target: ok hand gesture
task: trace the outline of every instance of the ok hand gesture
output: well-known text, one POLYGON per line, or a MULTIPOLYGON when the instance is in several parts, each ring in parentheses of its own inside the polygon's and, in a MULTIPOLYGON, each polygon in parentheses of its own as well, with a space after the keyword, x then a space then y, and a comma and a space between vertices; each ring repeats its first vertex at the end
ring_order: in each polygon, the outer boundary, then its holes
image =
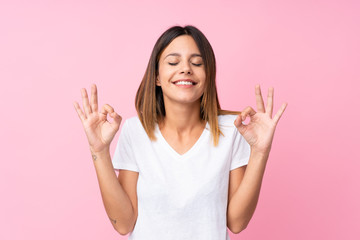
POLYGON ((268 92, 267 105, 265 110, 263 99, 261 94, 260 85, 256 85, 255 90, 256 100, 258 113, 253 108, 249 106, 244 109, 241 114, 239 114, 234 123, 238 130, 240 134, 244 137, 251 147, 251 150, 265 154, 269 154, 271 147, 276 126, 286 107, 288 103, 283 103, 281 107, 272 119, 273 105, 274 88, 269 88, 268 92), (251 117, 248 125, 241 124, 243 120, 244 122, 247 116, 251 117))
POLYGON ((90 105, 86 89, 81 89, 82 95, 83 106, 85 113, 82 111, 77 102, 74 102, 74 106, 82 123, 92 152, 98 152, 109 149, 110 144, 119 128, 122 118, 114 110, 110 105, 106 104, 102 107, 101 112, 98 112, 97 88, 94 83, 91 88, 91 103, 90 105), (107 122, 107 114, 114 119, 113 123, 107 122))

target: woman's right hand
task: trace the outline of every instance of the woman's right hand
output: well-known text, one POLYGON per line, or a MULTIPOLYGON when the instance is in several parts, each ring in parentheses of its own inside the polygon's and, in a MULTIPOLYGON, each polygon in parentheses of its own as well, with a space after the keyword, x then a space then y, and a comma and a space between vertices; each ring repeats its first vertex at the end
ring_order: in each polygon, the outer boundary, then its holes
POLYGON ((74 106, 82 123, 92 152, 100 152, 104 150, 109 150, 110 144, 119 128, 122 119, 120 115, 118 115, 110 105, 106 104, 102 106, 101 112, 98 112, 98 107, 97 88, 94 83, 91 87, 91 103, 90 105, 86 89, 81 89, 83 106, 85 114, 81 109, 78 103, 74 101, 74 106), (111 124, 107 119, 107 113, 114 120, 111 124))

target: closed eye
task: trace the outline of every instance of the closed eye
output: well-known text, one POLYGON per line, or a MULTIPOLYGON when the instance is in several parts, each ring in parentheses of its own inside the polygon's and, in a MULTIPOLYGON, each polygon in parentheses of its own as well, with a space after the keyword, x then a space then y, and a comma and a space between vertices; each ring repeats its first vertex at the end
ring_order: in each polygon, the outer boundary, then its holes
MULTIPOLYGON (((178 64, 179 63, 170 63, 168 64, 174 66, 178 64)), ((201 66, 203 64, 195 64, 193 63, 194 66, 201 66)))

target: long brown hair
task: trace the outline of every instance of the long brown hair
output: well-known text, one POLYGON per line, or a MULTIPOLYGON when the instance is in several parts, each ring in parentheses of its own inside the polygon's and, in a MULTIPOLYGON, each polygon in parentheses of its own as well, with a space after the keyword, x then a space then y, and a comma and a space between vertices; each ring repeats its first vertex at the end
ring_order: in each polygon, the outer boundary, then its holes
POLYGON ((156 140, 154 132, 155 128, 155 124, 160 122, 165 116, 165 110, 162 90, 160 86, 156 86, 156 79, 158 75, 158 67, 159 59, 164 49, 177 37, 183 35, 188 35, 192 37, 196 43, 202 57, 204 64, 206 77, 204 94, 201 97, 201 101, 200 114, 201 118, 209 123, 210 129, 213 139, 214 146, 218 146, 219 136, 222 133, 219 128, 217 116, 227 114, 238 114, 241 112, 223 110, 220 108, 215 81, 216 77, 216 64, 214 52, 209 42, 203 33, 198 29, 191 25, 187 25, 184 27, 178 26, 174 26, 165 31, 159 38, 156 43, 151 54, 146 70, 141 83, 138 89, 135 100, 135 105, 138 116, 147 134, 151 140, 156 140))

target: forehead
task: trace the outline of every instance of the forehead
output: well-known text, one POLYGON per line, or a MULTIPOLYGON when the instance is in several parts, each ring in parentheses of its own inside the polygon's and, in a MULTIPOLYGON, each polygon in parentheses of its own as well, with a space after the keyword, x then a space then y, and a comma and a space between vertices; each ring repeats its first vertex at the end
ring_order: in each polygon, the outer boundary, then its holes
POLYGON ((164 50, 162 54, 162 57, 166 57, 170 54, 171 56, 190 55, 200 55, 200 52, 195 41, 191 36, 187 35, 182 35, 180 36, 175 38, 164 50))

